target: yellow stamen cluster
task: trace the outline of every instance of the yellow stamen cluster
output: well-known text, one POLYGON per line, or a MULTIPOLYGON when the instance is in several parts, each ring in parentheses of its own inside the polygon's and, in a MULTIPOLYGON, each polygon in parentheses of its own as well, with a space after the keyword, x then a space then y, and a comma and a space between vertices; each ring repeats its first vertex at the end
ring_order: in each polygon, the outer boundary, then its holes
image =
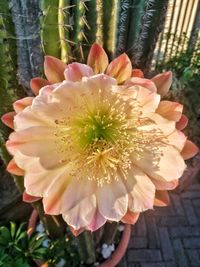
MULTIPOLYGON (((83 108, 81 104, 81 110, 75 112, 73 117, 60 121, 55 121, 59 126, 56 133, 58 137, 57 143, 59 151, 63 153, 63 163, 70 163, 72 166, 70 175, 75 178, 81 179, 86 178, 90 180, 95 180, 99 186, 117 179, 122 176, 126 179, 132 164, 131 156, 140 157, 142 153, 146 146, 150 146, 153 139, 155 144, 157 139, 160 139, 161 133, 153 131, 149 132, 140 131, 138 126, 145 125, 151 122, 147 119, 140 117, 141 113, 138 108, 138 104, 136 100, 132 101, 124 100, 122 96, 111 91, 103 96, 100 89, 94 102, 86 101, 87 105, 83 108)), ((159 153, 158 148, 154 153, 159 153)))

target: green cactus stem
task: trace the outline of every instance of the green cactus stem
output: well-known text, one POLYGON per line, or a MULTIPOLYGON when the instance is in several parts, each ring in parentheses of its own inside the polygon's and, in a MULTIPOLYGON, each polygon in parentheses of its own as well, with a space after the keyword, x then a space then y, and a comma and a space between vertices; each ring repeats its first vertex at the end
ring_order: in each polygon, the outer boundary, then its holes
POLYGON ((75 239, 77 246, 77 247, 81 261, 85 262, 87 264, 91 264, 95 262, 96 261, 95 248, 93 237, 91 232, 87 231, 86 231, 82 233, 75 239))
POLYGON ((103 39, 104 43, 104 47, 108 54, 110 58, 111 59, 113 59, 115 57, 116 53, 117 42, 118 32, 118 23, 119 17, 120 1, 118 0, 112 0, 110 1, 103 1, 103 32, 104 34, 103 39))
POLYGON ((69 6, 70 2, 69 0, 59 0, 58 15, 58 28, 60 43, 61 54, 60 57, 63 62, 66 63, 69 61, 70 47, 68 42, 67 41, 69 38, 69 29, 70 25, 68 24, 69 22, 69 14, 67 8, 69 6))
POLYGON ((141 26, 138 38, 132 50, 131 55, 132 62, 135 67, 140 68, 147 74, 148 73, 153 54, 159 34, 162 31, 164 23, 165 16, 167 9, 168 0, 162 0, 164 1, 156 0, 147 0, 145 3, 145 9, 142 15, 141 26))
POLYGON ((55 1, 49 0, 41 0, 40 3, 40 7, 43 13, 43 16, 41 16, 41 26, 42 24, 41 31, 41 38, 44 52, 49 55, 56 56, 54 57, 60 58, 61 52, 60 43, 60 39, 58 27, 58 14, 59 0, 53 0, 55 1))

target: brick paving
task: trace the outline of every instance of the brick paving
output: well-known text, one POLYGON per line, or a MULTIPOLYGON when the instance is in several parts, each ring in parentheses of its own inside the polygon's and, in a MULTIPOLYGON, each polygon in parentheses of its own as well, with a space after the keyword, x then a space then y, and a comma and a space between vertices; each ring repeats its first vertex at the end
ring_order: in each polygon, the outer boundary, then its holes
POLYGON ((127 252, 118 267, 200 267, 200 183, 196 180, 183 193, 173 192, 170 193, 171 204, 167 207, 158 207, 143 213, 136 224, 132 228, 132 235, 127 252))

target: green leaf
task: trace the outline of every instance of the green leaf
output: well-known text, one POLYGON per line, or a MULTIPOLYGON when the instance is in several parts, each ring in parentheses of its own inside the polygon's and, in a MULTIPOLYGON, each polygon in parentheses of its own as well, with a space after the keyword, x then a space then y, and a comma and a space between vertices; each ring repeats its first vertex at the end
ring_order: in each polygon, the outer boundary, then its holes
POLYGON ((17 241, 20 236, 22 231, 24 231, 24 226, 25 228, 26 223, 22 223, 22 225, 21 223, 18 229, 17 228, 16 237, 17 241))
POLYGON ((10 233, 7 227, 3 226, 1 227, 0 228, 0 244, 7 244, 11 239, 10 233))
POLYGON ((14 222, 10 222, 10 230, 11 238, 14 239, 16 231, 16 224, 14 222))

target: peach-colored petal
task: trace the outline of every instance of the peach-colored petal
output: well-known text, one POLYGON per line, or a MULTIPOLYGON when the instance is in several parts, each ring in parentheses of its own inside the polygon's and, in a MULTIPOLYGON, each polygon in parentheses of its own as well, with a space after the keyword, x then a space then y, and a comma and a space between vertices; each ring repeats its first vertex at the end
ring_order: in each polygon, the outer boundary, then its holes
POLYGON ((108 57, 106 53, 102 47, 98 44, 96 43, 94 44, 93 44, 90 50, 87 61, 87 65, 89 65, 93 70, 95 74, 102 73, 106 70, 107 67, 109 62, 108 61, 108 57))
POLYGON ((76 237, 82 233, 85 229, 83 228, 77 230, 75 229, 71 226, 69 227, 73 235, 76 237))
POLYGON ((30 84, 32 90, 35 95, 38 95, 41 88, 47 85, 50 85, 50 82, 48 80, 38 77, 34 77, 36 78, 31 79, 30 84))
POLYGON ((52 168, 58 165, 63 164, 64 159, 62 153, 58 149, 55 139, 54 130, 47 127, 38 126, 30 128, 18 132, 14 132, 9 136, 9 140, 6 143, 7 150, 14 156, 18 151, 27 156, 35 157, 39 157, 42 165, 46 168, 52 168), (54 157, 51 156, 54 155, 54 157))
POLYGON ((26 109, 26 107, 31 105, 34 98, 35 97, 27 97, 23 98, 14 102, 13 105, 13 107, 16 112, 17 113, 21 112, 25 107, 26 109))
POLYGON ((59 174, 61 175, 56 175, 54 178, 54 179, 50 185, 49 184, 48 189, 44 190, 43 197, 43 204, 45 213, 52 215, 57 215, 62 213, 65 208, 66 198, 66 190, 70 183, 70 181, 71 181, 67 172, 63 172, 59 174))
POLYGON ((7 171, 11 173, 12 174, 19 176, 23 176, 25 172, 24 171, 24 170, 18 167, 13 158, 8 164, 7 167, 7 171))
POLYGON ((64 220, 71 226, 76 230, 78 230, 83 227, 85 227, 90 224, 91 221, 95 214, 96 208, 96 199, 95 195, 92 195, 92 196, 82 199, 79 203, 79 204, 74 207, 70 210, 62 214, 64 220))
POLYGON ((131 77, 132 69, 131 61, 130 60, 128 56, 124 53, 112 61, 108 66, 107 71, 106 69, 106 74, 116 79, 118 83, 119 84, 123 83, 126 80, 131 77))
MULTIPOLYGON (((62 178, 64 177, 60 177, 60 183, 58 180, 57 183, 59 182, 59 186, 56 187, 56 183, 51 185, 48 190, 48 191, 45 192, 46 197, 43 198, 43 202, 45 211, 49 214, 54 214, 65 213, 68 211, 73 209, 79 205, 83 199, 89 198, 94 194, 95 190, 95 186, 94 182, 82 179, 83 180, 78 181, 78 184, 76 179, 72 181, 70 179, 64 179, 64 182, 68 183, 62 186, 61 187, 61 183, 63 183, 62 178), (76 192, 76 194, 73 193, 76 192)), ((66 177, 66 172, 65 175, 66 177)))
POLYGON ((146 114, 147 113, 155 112, 159 104, 160 100, 160 96, 157 94, 151 91, 146 88, 139 86, 135 85, 137 86, 121 86, 119 89, 119 86, 113 87, 113 89, 111 90, 118 92, 118 94, 122 95, 123 99, 128 100, 133 100, 137 101, 139 105, 138 109, 141 109, 142 113, 146 114))
POLYGON ((140 157, 132 157, 133 162, 145 172, 149 176, 162 181, 172 181, 181 177, 186 167, 186 166, 182 157, 177 149, 171 146, 167 145, 158 145, 156 151, 152 151, 151 148, 149 148, 143 149, 142 153, 140 157))
POLYGON ((138 213, 144 211, 148 209, 152 209, 153 208, 153 204, 155 193, 155 187, 148 176, 141 170, 135 166, 131 166, 131 168, 129 171, 129 178, 124 181, 127 191, 129 195, 129 204, 128 206, 131 211, 138 213))
POLYGON ((98 203, 99 211, 106 219, 114 221, 118 221, 126 214, 128 206, 128 197, 126 189, 123 183, 119 177, 118 181, 115 180, 108 184, 105 183, 103 186, 98 188, 98 192, 97 199, 98 203))
POLYGON ((155 186, 157 190, 171 190, 175 189, 178 185, 179 184, 179 180, 173 180, 169 182, 156 179, 151 178, 151 180, 155 186))
POLYGON ((65 79, 64 74, 65 68, 66 70, 67 65, 60 60, 52 56, 45 56, 44 67, 44 71, 47 78, 50 83, 57 83, 63 81, 65 79))
POLYGON ((30 194, 27 194, 26 190, 23 194, 23 201, 26 202, 31 203, 37 201, 41 199, 41 197, 37 197, 29 195, 30 194))
POLYGON ((33 112, 33 111, 32 107, 28 107, 24 109, 23 112, 18 113, 15 117, 14 119, 15 131, 19 131, 27 129, 30 127, 37 126, 44 126, 44 125, 48 126, 52 125, 52 122, 44 119, 41 115, 41 113, 33 112))
POLYGON ((183 149, 181 152, 181 154, 185 160, 189 159, 193 157, 199 152, 199 148, 192 142, 189 140, 187 140, 183 149))
POLYGON ((178 130, 175 130, 174 132, 167 136, 167 139, 163 141, 166 142, 168 144, 169 144, 175 147, 180 151, 182 150, 184 146, 187 139, 187 136, 186 138, 185 134, 178 130))
POLYGON ((135 77, 144 78, 144 74, 141 69, 133 69, 132 71, 132 75, 130 76, 135 77))
POLYGON ((73 81, 73 82, 77 81, 81 81, 83 77, 89 77, 93 75, 93 69, 88 66, 84 64, 78 63, 71 63, 73 64, 69 64, 65 70, 64 75, 66 80, 69 81, 73 81))
POLYGON ((138 86, 138 94, 136 99, 142 107, 142 111, 143 113, 147 113, 154 112, 158 106, 160 100, 160 96, 157 94, 152 92, 147 89, 140 86, 138 86))
POLYGON ((172 82, 172 73, 173 72, 170 71, 166 72, 159 74, 155 76, 151 79, 155 84, 156 85, 158 94, 160 94, 162 97, 166 95, 168 92, 171 86, 172 82))
POLYGON ((156 86, 155 85, 151 80, 143 78, 136 77, 132 77, 126 81, 125 84, 131 86, 138 85, 142 87, 146 88, 153 92, 156 92, 157 90, 156 86))
POLYGON ((182 130, 187 126, 188 122, 188 119, 183 113, 180 119, 176 124, 176 128, 181 131, 182 130))
POLYGON ((102 216, 98 210, 99 209, 97 209, 93 217, 91 222, 90 223, 87 227, 87 230, 93 231, 92 232, 97 230, 101 227, 106 223, 106 219, 102 216))
POLYGON ((182 115, 183 107, 184 106, 176 102, 166 101, 161 101, 156 111, 158 113, 165 118, 170 120, 177 121, 175 122, 179 121, 182 115))
POLYGON ((10 112, 5 114, 1 117, 2 122, 7 126, 12 129, 14 129, 14 116, 17 114, 14 112, 10 112))
POLYGON ((149 121, 147 124, 139 126, 138 129, 140 129, 144 131, 150 132, 151 131, 159 131, 163 133, 165 137, 171 134, 175 131, 175 122, 173 121, 168 120, 159 115, 160 114, 154 113, 146 113, 145 112, 144 117, 149 119, 149 121))
POLYGON ((155 206, 166 206, 168 205, 170 201, 169 196, 167 191, 156 190, 155 198, 154 203, 155 206))
POLYGON ((132 225, 136 223, 139 217, 139 214, 141 213, 136 213, 129 210, 128 210, 126 214, 125 215, 121 220, 123 223, 132 224, 132 225))

